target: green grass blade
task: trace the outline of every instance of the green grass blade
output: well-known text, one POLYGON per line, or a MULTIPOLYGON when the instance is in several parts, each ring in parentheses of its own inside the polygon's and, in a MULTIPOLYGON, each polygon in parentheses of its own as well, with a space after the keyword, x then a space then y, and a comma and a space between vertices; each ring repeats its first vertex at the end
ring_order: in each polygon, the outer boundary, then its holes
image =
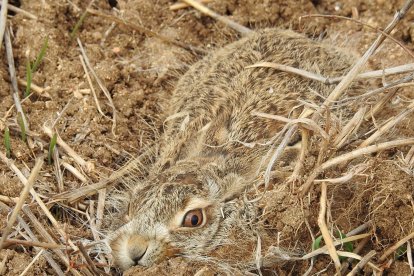
POLYGON ((312 250, 315 250, 320 248, 320 244, 322 239, 322 236, 320 236, 316 238, 312 245, 312 250))
POLYGON ((24 142, 27 143, 26 128, 23 118, 23 114, 20 112, 19 111, 17 119, 21 130, 21 137, 24 142))
MULTIPOLYGON (((347 243, 343 243, 343 247, 346 252, 353 252, 354 250, 353 244, 350 242, 345 242, 347 243)), ((338 230, 339 231, 336 231, 337 234, 341 240, 346 238, 347 237, 346 234, 345 234, 338 230)), ((342 261, 346 259, 346 257, 340 256, 339 255, 339 259, 342 261)))
POLYGON ((48 159, 48 164, 51 165, 52 163, 52 157, 56 146, 57 140, 57 134, 55 133, 52 138, 49 146, 48 159))
POLYGON ((30 64, 29 60, 27 63, 26 70, 26 88, 24 96, 25 98, 29 95, 30 95, 31 86, 32 80, 32 69, 30 65, 30 64))
POLYGON ((84 21, 88 13, 86 10, 85 12, 83 12, 81 16, 75 25, 73 29, 70 34, 71 39, 75 38, 75 37, 77 33, 79 28, 80 28, 84 21))
POLYGON ((406 254, 407 250, 407 246, 408 245, 404 244, 398 248, 395 252, 395 259, 398 259, 402 257, 402 256, 406 254))
POLYGON ((48 37, 46 37, 39 54, 36 59, 31 69, 32 73, 36 71, 39 67, 46 53, 46 51, 48 47, 48 37))
MULTIPOLYGON (((349 252, 353 252, 354 249, 352 244, 351 242, 347 242, 343 244, 343 248, 344 246, 345 251, 349 252)), ((346 238, 347 237, 346 234, 342 233, 341 231, 337 231, 338 235, 341 240, 346 238)))
POLYGON ((4 138, 4 143, 6 150, 6 154, 7 158, 10 158, 11 154, 11 149, 10 134, 9 129, 6 125, 5 129, 4 138))

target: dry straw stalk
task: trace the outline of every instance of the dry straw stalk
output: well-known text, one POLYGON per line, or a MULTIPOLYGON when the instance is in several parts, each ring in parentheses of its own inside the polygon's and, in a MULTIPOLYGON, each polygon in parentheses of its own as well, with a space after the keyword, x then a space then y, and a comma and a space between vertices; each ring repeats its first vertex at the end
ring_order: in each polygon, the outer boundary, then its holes
POLYGON ((3 231, 2 236, 0 242, 0 249, 4 248, 3 247, 3 244, 7 238, 7 237, 11 230, 24 203, 37 178, 38 175, 43 164, 43 158, 38 158, 32 171, 19 197, 19 200, 16 205, 9 219, 6 227, 3 231))

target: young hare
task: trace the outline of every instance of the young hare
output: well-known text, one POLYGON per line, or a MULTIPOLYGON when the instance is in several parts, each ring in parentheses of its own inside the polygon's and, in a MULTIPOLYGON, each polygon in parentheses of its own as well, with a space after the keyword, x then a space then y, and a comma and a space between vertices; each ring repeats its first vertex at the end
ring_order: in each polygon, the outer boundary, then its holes
MULTIPOLYGON (((304 102, 320 104, 334 87, 298 75, 264 67, 246 68, 258 62, 274 62, 331 77, 343 76, 351 66, 353 57, 336 48, 287 30, 268 29, 256 32, 209 55, 197 63, 179 80, 169 104, 168 117, 165 122, 165 131, 160 140, 158 153, 144 181, 131 178, 124 196, 124 208, 120 215, 125 217, 123 223, 109 238, 115 264, 124 270, 135 265, 150 266, 172 256, 207 256, 223 245, 237 243, 240 238, 254 236, 257 230, 252 226, 262 213, 255 202, 247 202, 244 193, 256 188, 261 184, 263 172, 270 158, 265 154, 276 144, 274 137, 287 123, 258 116, 255 112, 267 113, 296 119, 304 109, 304 102), (231 230, 238 229, 239 235, 230 234, 231 230)), ((254 248, 240 254, 251 255, 254 248)), ((347 112, 338 110, 335 114, 347 112)))

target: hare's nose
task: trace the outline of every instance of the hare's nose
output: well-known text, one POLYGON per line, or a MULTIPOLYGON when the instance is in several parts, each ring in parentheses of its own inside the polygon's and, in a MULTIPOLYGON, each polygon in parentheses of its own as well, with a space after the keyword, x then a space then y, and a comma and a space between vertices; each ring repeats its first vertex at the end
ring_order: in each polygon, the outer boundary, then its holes
POLYGON ((134 264, 135 265, 139 265, 139 261, 143 258, 146 252, 147 248, 145 248, 145 249, 142 253, 142 249, 136 250, 135 248, 132 253, 131 251, 130 253, 130 257, 132 260, 134 264))
POLYGON ((140 236, 134 236, 129 239, 128 244, 128 252, 129 258, 133 261, 134 265, 140 265, 139 261, 144 257, 147 251, 148 247, 148 240, 140 236))

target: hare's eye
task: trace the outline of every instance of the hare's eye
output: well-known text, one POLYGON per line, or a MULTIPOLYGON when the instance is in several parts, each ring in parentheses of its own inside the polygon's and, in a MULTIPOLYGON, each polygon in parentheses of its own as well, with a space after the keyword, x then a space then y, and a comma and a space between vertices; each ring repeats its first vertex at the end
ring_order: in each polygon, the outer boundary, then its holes
POLYGON ((191 210, 186 213, 183 220, 182 225, 184 227, 196 227, 200 226, 203 222, 203 213, 202 209, 194 209, 196 210, 191 210))

